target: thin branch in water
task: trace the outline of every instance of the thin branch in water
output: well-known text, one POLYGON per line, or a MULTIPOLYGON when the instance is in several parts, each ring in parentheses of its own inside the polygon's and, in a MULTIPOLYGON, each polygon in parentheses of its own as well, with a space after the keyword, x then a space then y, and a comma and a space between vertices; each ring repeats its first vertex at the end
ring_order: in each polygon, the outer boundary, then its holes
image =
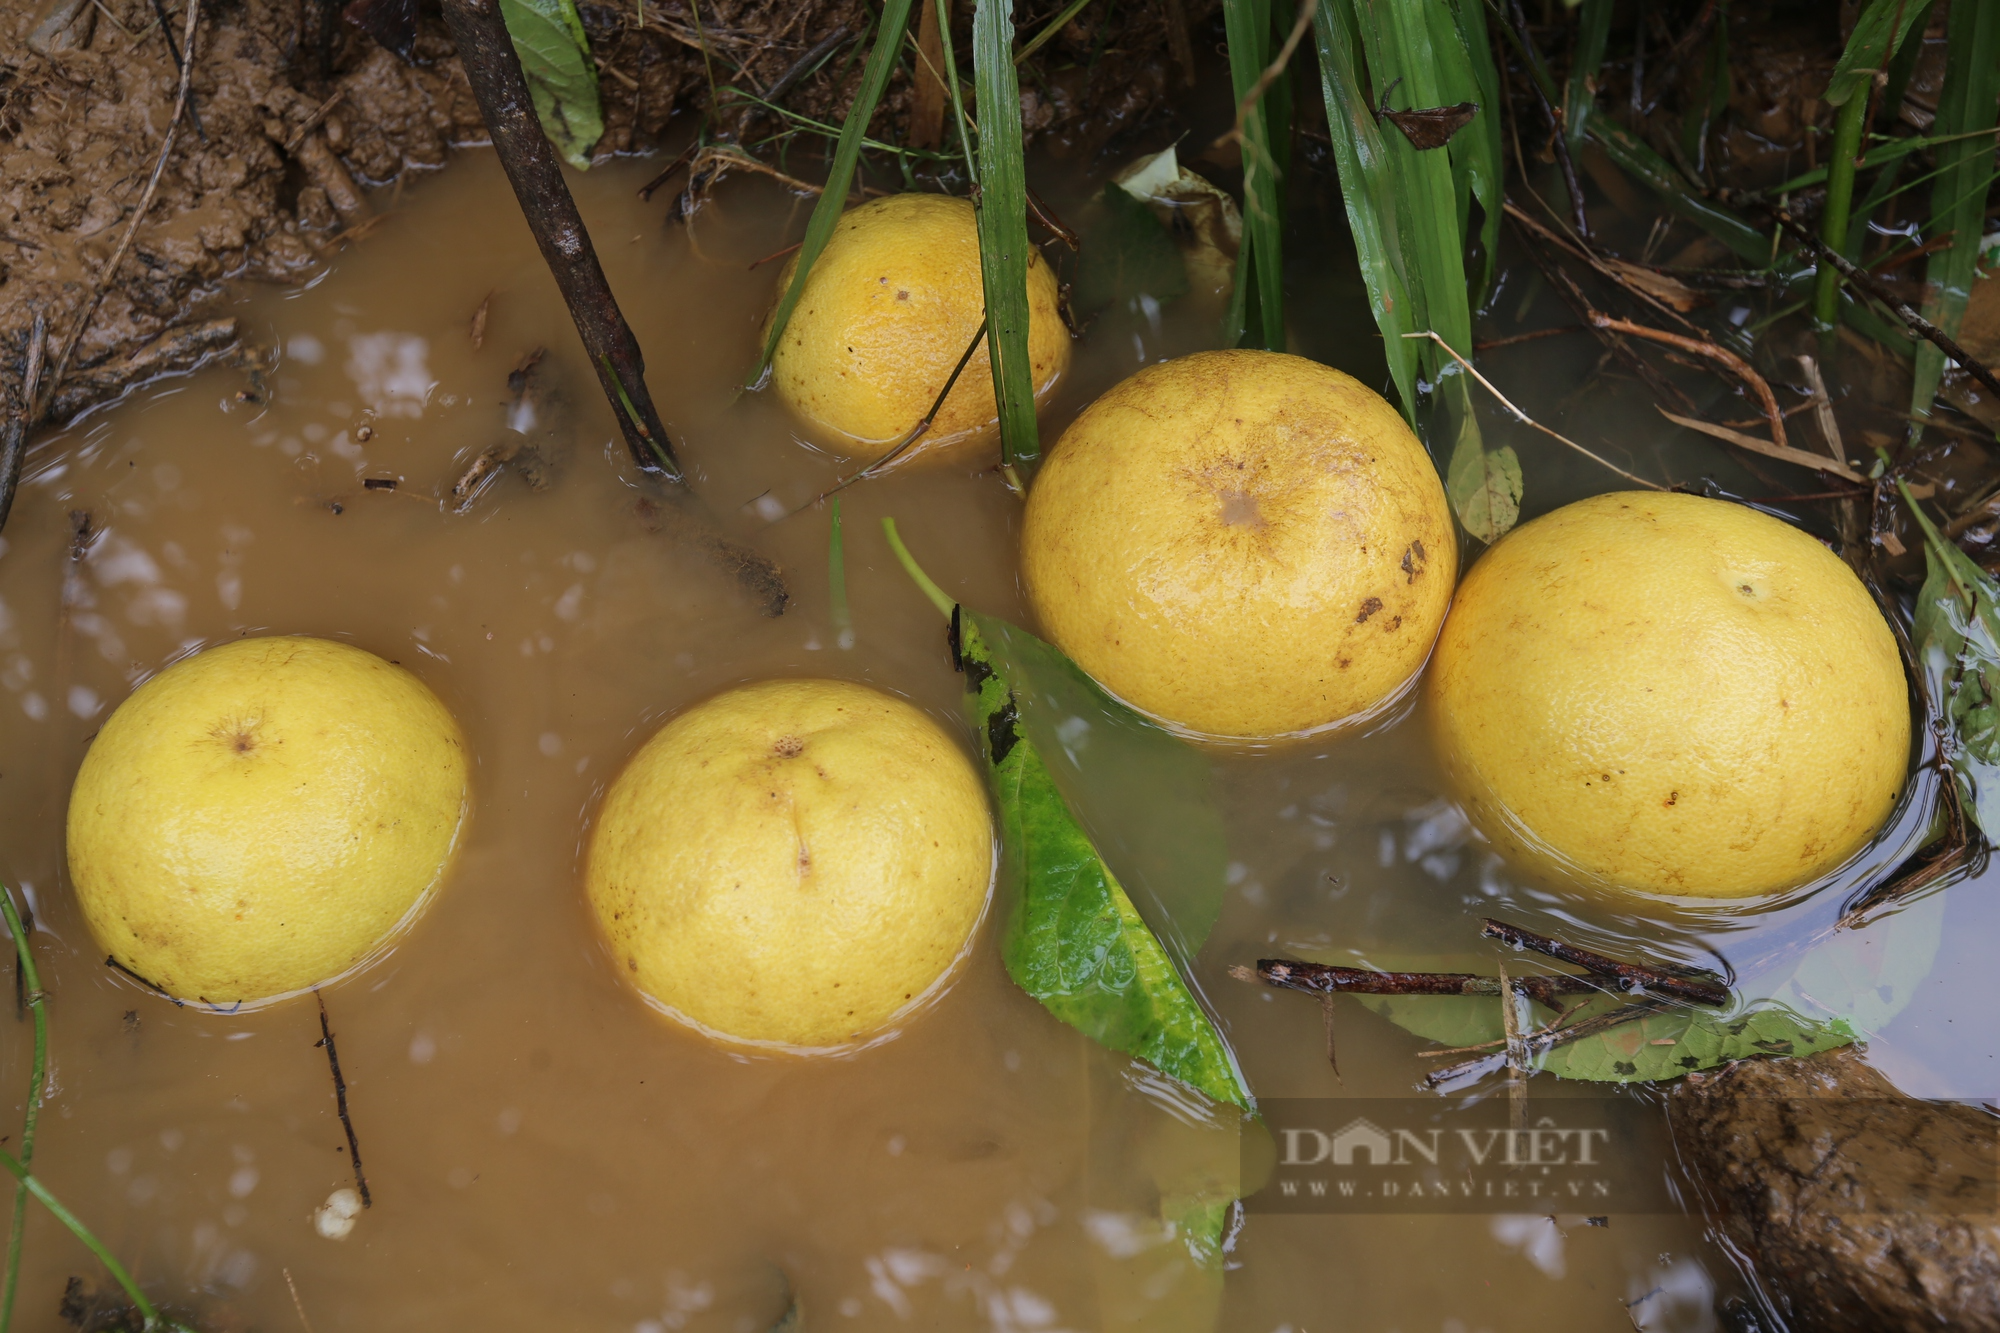
MULTIPOLYGON (((1532 1059, 1562 1045, 1610 1030, 1670 1008, 1670 1002, 1656 998, 1648 998, 1595 1017, 1566 1025, 1541 1029, 1522 1037, 1523 1059, 1532 1059)), ((1432 1070, 1423 1080, 1424 1086, 1434 1090, 1500 1068, 1506 1057, 1498 1054, 1432 1070)))
POLYGON ((1782 413, 1766 380, 1740 356, 1712 342, 1681 336, 1592 310, 1587 317, 1594 327, 1661 343, 1715 362, 1726 368, 1752 390, 1763 409, 1774 443, 1781 448, 1789 447, 1782 413))
POLYGON ((1476 341, 1472 347, 1475 353, 1488 351, 1565 334, 1587 331, 1585 325, 1565 325, 1484 341, 1476 341))
POLYGON ((306 1314, 305 1309, 296 1284, 287 1266, 282 1271, 296 1311, 306 1333, 314 1333, 313 1328, 306 1314))
POLYGON ((1624 478, 1648 489, 1666 491, 1668 487, 1632 473, 1534 420, 1517 407, 1474 367, 1432 329, 1401 335, 1406 338, 1430 338, 1494 396, 1517 420, 1538 430, 1624 478))
POLYGON ((1973 357, 1954 340, 1884 287, 1872 276, 1825 246, 1802 227, 1784 209, 1775 209, 1773 215, 1787 232, 1812 251, 1820 262, 1830 264, 1864 292, 1886 306, 1910 329, 1930 341, 1971 375, 1996 394, 2000 394, 2000 377, 1973 357))
POLYGON ((352 1167, 363 1208, 372 1206, 370 1191, 364 1175, 358 1140, 349 1112, 346 1085, 339 1065, 334 1035, 331 1031, 327 1011, 319 991, 315 986, 314 993, 318 1006, 322 1040, 315 1045, 325 1047, 335 1091, 338 1117, 346 1133, 352 1167))
POLYGON ((791 517, 823 502, 854 483, 871 478, 889 466, 915 445, 932 426, 959 379, 986 336, 988 322, 983 317, 978 329, 925 416, 919 420, 908 434, 888 451, 859 471, 840 481, 786 517, 791 517))
POLYGON ((1322 998, 1322 1010, 1325 1035, 1327 1059, 1336 1079, 1344 1085, 1338 1066, 1336 1043, 1334 996, 1329 994, 1322 998))
POLYGON ((283 145, 283 150, 288 157, 295 154, 307 138, 346 97, 348 91, 344 87, 337 90, 315 109, 283 145))
POLYGON ((1780 446, 1726 427, 1670 412, 1656 404, 1656 409, 1670 421, 1757 454, 1865 485, 1867 480, 1854 470, 1820 455, 1788 446, 1780 446))
POLYGON ((1611 989, 1629 991, 1643 990, 1697 1004, 1719 1006, 1728 1003, 1728 989, 1692 974, 1694 970, 1680 967, 1657 967, 1624 962, 1491 918, 1482 918, 1482 935, 1520 949, 1533 951, 1617 982, 1611 989))
POLYGON ((1584 198, 1561 118, 1542 88, 1542 77, 1546 77, 1544 63, 1532 39, 1520 0, 1510 0, 1511 24, 1518 44, 1533 67, 1529 78, 1551 134, 1551 142, 1572 203, 1574 227, 1578 235, 1587 240, 1591 235, 1584 198))
POLYGON ((98 275, 46 379, 39 400, 31 405, 28 418, 31 425, 41 419, 60 385, 76 347, 130 247, 153 202, 188 102, 197 31, 202 0, 189 0, 183 34, 187 53, 182 63, 175 104, 154 167, 132 217, 118 245, 98 275))
MULTIPOLYGON (((1241 981, 1261 981, 1270 986, 1318 995, 1349 994, 1402 995, 1499 995, 1501 982, 1493 977, 1462 973, 1389 972, 1284 959, 1262 959, 1254 969, 1238 966, 1230 968, 1230 975, 1241 981)), ((1560 996, 1600 995, 1607 987, 1591 979, 1566 975, 1514 976, 1512 983, 1516 991, 1549 1008, 1560 1008, 1560 996)))

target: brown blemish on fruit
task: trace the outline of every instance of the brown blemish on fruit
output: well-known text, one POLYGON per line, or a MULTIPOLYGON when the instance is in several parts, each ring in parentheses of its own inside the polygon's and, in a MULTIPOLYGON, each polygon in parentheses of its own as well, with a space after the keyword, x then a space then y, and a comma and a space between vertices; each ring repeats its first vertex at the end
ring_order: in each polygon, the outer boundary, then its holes
POLYGON ((1370 596, 1363 602, 1355 623, 1364 623, 1374 614, 1382 609, 1383 604, 1380 598, 1370 596))
POLYGON ((1400 566, 1406 576, 1406 584, 1413 583, 1415 578, 1422 572, 1427 563, 1427 554, 1421 540, 1413 540, 1403 555, 1400 566))
POLYGON ((805 747, 804 741, 797 737, 787 736, 777 741, 773 746, 773 751, 778 757, 785 758, 797 757, 805 747))
POLYGON ((1677 791, 1671 791, 1663 803, 1664 807, 1672 807, 1676 805, 1678 800, 1678 792, 1677 791))

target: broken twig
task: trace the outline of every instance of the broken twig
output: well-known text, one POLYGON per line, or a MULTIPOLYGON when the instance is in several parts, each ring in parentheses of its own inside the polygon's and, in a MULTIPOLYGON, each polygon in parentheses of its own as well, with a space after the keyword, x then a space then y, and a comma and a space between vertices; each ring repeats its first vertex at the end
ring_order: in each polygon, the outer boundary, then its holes
POLYGON ((346 1086, 341 1070, 325 1004, 316 986, 314 992, 318 1006, 322 1040, 315 1045, 322 1046, 326 1052, 334 1085, 338 1117, 346 1133, 351 1163, 363 1208, 372 1207, 370 1191, 364 1175, 357 1137, 349 1112, 346 1086))
POLYGON ((1689 974, 1692 969, 1656 967, 1623 962, 1490 918, 1482 918, 1482 935, 1520 949, 1530 950, 1586 970, 1616 982, 1609 989, 1631 992, 1641 990, 1693 1003, 1719 1006, 1728 1003, 1729 993, 1725 987, 1689 974))

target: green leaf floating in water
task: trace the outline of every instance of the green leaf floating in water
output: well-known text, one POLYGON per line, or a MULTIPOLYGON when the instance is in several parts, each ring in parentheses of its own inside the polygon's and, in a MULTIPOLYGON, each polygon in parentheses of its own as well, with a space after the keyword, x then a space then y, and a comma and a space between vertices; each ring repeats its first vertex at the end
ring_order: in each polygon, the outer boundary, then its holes
POLYGON ((1945 747, 1967 812, 1989 839, 2000 839, 2000 585, 1952 542, 1942 536, 1899 480, 1907 508, 1924 532, 1927 574, 1914 608, 1912 635, 1931 704, 1943 714, 1951 729, 1945 747))
POLYGON ((1003 957, 1012 979, 1057 1017, 1107 1047, 1129 1054, 1214 1100, 1248 1108, 1252 1102, 1227 1044, 1074 816, 1034 741, 1023 732, 1013 689, 980 626, 1000 625, 959 608, 921 572, 896 533, 892 519, 883 524, 898 559, 940 610, 953 616, 956 653, 967 682, 969 707, 980 736, 1001 821, 1005 872, 1017 891, 1005 928, 1003 957))
MULTIPOLYGON (((1548 1051, 1536 1066, 1561 1078, 1615 1083, 1665 1081, 1735 1060, 1763 1055, 1807 1055, 1849 1044, 1854 1038, 1844 1023, 1816 1024, 1782 1008, 1766 1007, 1732 1015, 1697 1010, 1677 1009, 1650 1015, 1548 1051)), ((1627 996, 1592 1001, 1572 1017, 1587 1018, 1631 1002, 1627 996)))
POLYGON ((541 127, 566 161, 579 168, 588 168, 590 151, 604 132, 595 62, 574 0, 500 0, 501 12, 522 67, 541 127))

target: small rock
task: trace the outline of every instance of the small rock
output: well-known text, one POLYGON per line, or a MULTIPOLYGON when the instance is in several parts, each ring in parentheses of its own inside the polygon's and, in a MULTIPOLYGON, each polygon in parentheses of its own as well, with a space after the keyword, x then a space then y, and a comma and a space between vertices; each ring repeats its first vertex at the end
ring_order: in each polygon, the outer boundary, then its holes
POLYGON ((352 1232, 362 1208, 362 1202, 357 1192, 349 1187, 333 1190, 322 1206, 314 1211, 313 1217, 314 1227, 318 1234, 330 1240, 343 1240, 352 1232))

